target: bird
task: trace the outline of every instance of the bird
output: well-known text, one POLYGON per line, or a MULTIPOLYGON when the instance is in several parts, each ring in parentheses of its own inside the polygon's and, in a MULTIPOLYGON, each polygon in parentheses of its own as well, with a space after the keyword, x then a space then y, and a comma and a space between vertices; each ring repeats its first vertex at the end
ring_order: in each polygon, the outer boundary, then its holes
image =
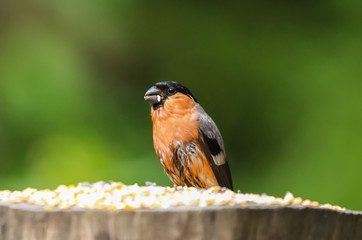
POLYGON ((208 188, 216 186, 224 187, 233 190, 231 173, 227 160, 223 140, 220 132, 214 121, 205 111, 188 88, 177 82, 171 81, 166 81, 162 82, 158 82, 145 93, 144 98, 151 106, 151 116, 153 124, 153 142, 157 157, 171 181, 177 186, 183 186, 199 188, 208 188))

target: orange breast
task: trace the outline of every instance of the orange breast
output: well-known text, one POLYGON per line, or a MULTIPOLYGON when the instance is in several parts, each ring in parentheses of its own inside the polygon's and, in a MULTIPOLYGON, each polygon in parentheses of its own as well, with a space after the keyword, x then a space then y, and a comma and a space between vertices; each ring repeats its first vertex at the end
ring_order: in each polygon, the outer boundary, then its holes
POLYGON ((188 97, 180 93, 177 93, 165 101, 164 106, 156 110, 152 110, 153 132, 154 148, 155 146, 156 153, 167 174, 176 185, 186 185, 185 180, 186 178, 188 183, 196 187, 208 187, 218 185, 214 174, 205 156, 201 151, 199 143, 199 124, 198 117, 196 113, 197 109, 196 103, 188 97), (179 146, 185 148, 185 144, 194 143, 196 146, 197 154, 190 155, 187 153, 189 161, 183 163, 183 172, 180 172, 175 165, 176 150, 179 146))

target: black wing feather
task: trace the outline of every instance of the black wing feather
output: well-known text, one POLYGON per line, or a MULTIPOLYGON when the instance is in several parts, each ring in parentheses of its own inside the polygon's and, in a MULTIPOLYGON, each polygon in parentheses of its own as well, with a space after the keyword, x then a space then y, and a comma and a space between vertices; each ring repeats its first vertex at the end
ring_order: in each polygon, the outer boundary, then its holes
POLYGON ((199 137, 201 147, 203 152, 204 152, 209 163, 220 186, 229 188, 229 189, 233 190, 233 186, 232 181, 230 169, 228 164, 225 158, 225 153, 223 141, 220 133, 215 123, 211 118, 203 109, 199 104, 198 110, 200 115, 199 118, 200 126, 199 131, 200 135, 199 137), (219 153, 223 157, 225 162, 221 164, 217 164, 214 159, 219 153))

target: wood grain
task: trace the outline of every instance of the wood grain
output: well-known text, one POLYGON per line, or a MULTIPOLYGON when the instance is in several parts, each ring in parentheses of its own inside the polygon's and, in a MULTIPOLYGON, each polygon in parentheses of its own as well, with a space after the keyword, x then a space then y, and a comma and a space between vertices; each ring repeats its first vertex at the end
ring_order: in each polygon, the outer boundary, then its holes
POLYGON ((25 204, 18 204, 0 203, 0 240, 77 240, 81 239, 100 240, 146 239, 200 239, 210 240, 214 239, 271 240, 277 239, 314 240, 335 240, 340 239, 349 240, 362 239, 362 212, 350 211, 338 211, 327 209, 299 206, 263 205, 252 204, 245 207, 236 206, 184 207, 175 207, 167 209, 109 210, 95 210, 79 209, 61 210, 57 209, 46 211, 40 206, 25 204))

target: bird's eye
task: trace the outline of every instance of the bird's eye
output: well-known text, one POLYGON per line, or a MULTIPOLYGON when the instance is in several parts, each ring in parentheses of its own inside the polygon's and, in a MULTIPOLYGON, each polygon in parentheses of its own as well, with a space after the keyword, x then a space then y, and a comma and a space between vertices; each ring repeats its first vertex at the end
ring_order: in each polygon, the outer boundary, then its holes
POLYGON ((173 94, 177 91, 175 89, 171 87, 171 88, 168 89, 168 93, 171 94, 173 94))

